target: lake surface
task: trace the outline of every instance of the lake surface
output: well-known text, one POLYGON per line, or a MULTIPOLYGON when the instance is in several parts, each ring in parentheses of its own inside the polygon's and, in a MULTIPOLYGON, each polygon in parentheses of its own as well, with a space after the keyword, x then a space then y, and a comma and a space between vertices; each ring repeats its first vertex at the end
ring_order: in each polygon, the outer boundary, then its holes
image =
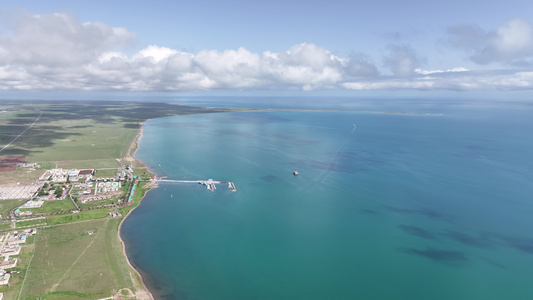
POLYGON ((123 222, 122 233, 130 260, 141 272, 155 296, 161 299, 496 299, 533 299, 533 107, 527 103, 438 101, 367 101, 300 99, 278 100, 260 99, 251 104, 245 100, 223 103, 218 106, 345 109, 358 111, 275 111, 203 114, 156 119, 146 122, 137 157, 159 176, 183 180, 211 179, 235 182, 237 193, 220 184, 213 193, 200 184, 161 183, 157 189, 149 191, 139 207, 123 222), (296 169, 300 176, 291 175, 296 169))

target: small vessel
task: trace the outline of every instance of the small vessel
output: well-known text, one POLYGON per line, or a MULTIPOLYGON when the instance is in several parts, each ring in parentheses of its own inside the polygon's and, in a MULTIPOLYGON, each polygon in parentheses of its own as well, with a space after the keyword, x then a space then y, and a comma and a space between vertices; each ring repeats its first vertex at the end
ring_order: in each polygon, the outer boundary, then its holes
POLYGON ((298 171, 293 171, 293 175, 296 176, 300 175, 299 174, 298 171))

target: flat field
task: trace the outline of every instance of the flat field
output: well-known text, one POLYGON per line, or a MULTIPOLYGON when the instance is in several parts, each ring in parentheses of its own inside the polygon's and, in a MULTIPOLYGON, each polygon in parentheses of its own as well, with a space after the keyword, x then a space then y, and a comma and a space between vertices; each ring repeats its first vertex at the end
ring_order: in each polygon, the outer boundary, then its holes
POLYGON ((63 200, 45 201, 41 207, 37 208, 22 208, 19 210, 24 211, 32 211, 35 213, 47 213, 66 210, 71 210, 76 209, 76 208, 70 198, 63 200))
POLYGON ((111 296, 113 289, 118 290, 124 288, 134 289, 134 280, 138 280, 131 271, 122 251, 122 246, 117 237, 117 232, 120 219, 116 218, 102 219, 52 227, 40 232, 35 241, 36 252, 27 275, 21 294, 21 299, 35 299, 39 297, 46 299, 97 299, 111 296))
POLYGON ((9 215, 10 210, 11 210, 23 204, 24 204, 25 201, 23 200, 2 200, 4 201, 0 201, 0 214, 2 217, 3 218, 9 215))

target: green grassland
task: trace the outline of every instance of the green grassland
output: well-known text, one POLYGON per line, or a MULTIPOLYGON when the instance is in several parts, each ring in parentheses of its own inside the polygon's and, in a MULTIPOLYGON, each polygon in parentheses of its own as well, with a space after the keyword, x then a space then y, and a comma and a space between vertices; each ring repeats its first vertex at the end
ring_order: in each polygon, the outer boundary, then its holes
POLYGON ((45 201, 41 207, 37 208, 22 208, 19 210, 24 211, 32 211, 37 214, 38 213, 49 213, 57 211, 70 210, 76 209, 75 205, 74 205, 70 199, 71 198, 68 198, 64 200, 45 201))
POLYGON ((35 299, 39 297, 46 299, 96 299, 112 296, 112 289, 134 288, 130 269, 122 252, 122 247, 120 242, 117 238, 119 219, 106 218, 97 220, 53 227, 45 230, 37 236, 35 244, 37 250, 33 259, 22 290, 20 299, 35 299), (92 235, 87 234, 91 231, 92 235))
POLYGON ((27 220, 23 221, 19 221, 15 222, 15 228, 18 229, 25 229, 30 228, 43 226, 47 226, 47 223, 46 218, 38 217, 40 218, 35 219, 31 218, 27 220))
POLYGON ((95 171, 94 176, 99 177, 114 177, 118 174, 116 173, 122 172, 122 169, 116 168, 102 168, 100 169, 95 169, 95 171))
POLYGON ((12 225, 11 227, 12 223, 11 221, 1 221, 0 224, 0 232, 5 232, 13 230, 12 225))
POLYGON ((25 203, 25 201, 23 200, 2 200, 4 201, 0 201, 0 216, 1 214, 2 218, 8 216, 10 211, 15 208, 25 203))

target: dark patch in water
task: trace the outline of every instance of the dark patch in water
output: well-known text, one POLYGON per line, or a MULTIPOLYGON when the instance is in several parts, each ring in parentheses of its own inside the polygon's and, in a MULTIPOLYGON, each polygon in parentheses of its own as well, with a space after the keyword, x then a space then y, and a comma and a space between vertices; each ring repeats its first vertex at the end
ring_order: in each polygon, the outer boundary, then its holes
POLYGON ((386 205, 385 208, 390 211, 398 213, 409 214, 413 214, 422 216, 427 217, 431 219, 437 219, 441 220, 448 219, 447 217, 438 212, 433 211, 425 208, 419 209, 407 209, 390 206, 386 205))
POLYGON ((503 239, 508 243, 509 246, 516 249, 529 254, 533 254, 533 239, 527 238, 507 238, 503 239))
POLYGON ((421 250, 412 248, 398 248, 398 251, 409 254, 424 257, 430 259, 434 261, 445 263, 460 263, 469 261, 469 260, 464 253, 457 251, 444 250, 431 248, 426 248, 425 250, 421 250))
POLYGON ((462 232, 453 231, 449 231, 444 235, 456 241, 465 245, 479 247, 484 248, 488 248, 492 246, 492 242, 489 237, 481 236, 472 236, 462 232))
POLYGON ((409 234, 426 239, 435 239, 435 235, 429 232, 422 228, 414 226, 410 226, 401 224, 397 227, 401 230, 409 234))
POLYGON ((494 261, 486 258, 483 258, 483 260, 487 262, 489 264, 493 266, 504 270, 508 270, 508 268, 504 265, 500 263, 494 261))
POLYGON ((273 175, 265 175, 267 176, 262 176, 261 179, 262 180, 266 182, 273 183, 280 183, 284 182, 280 177, 273 175))

